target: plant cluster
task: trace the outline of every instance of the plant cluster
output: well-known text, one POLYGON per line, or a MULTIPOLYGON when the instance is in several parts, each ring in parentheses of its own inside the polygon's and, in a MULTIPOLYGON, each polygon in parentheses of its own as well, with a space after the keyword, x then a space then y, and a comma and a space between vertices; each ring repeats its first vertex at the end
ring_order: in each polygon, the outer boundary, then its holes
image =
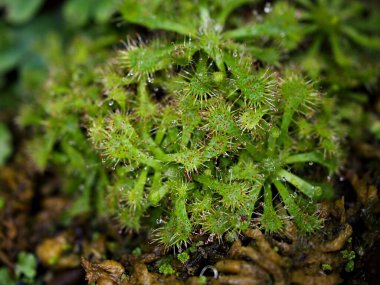
POLYGON ((246 1, 222 1, 215 6, 200 3, 190 6, 186 1, 176 6, 181 22, 160 16, 175 3, 152 1, 150 13, 143 9, 148 4, 140 1, 124 1, 119 11, 131 22, 176 32, 147 42, 139 37, 128 39, 124 47, 110 56, 105 56, 94 42, 93 49, 99 54, 89 57, 91 51, 83 40, 73 45, 70 64, 62 64, 65 68, 52 69, 52 76, 40 101, 40 110, 25 108, 19 120, 24 125, 42 121, 46 131, 43 137, 37 137, 30 145, 30 153, 42 170, 49 159, 62 166, 69 176, 79 176, 86 201, 78 204, 81 209, 89 202, 90 189, 96 187, 98 196, 103 185, 108 185, 107 207, 125 227, 138 230, 140 226, 156 220, 158 225, 155 235, 160 242, 168 246, 186 244, 193 233, 207 233, 220 239, 227 232, 238 232, 248 228, 255 219, 266 232, 278 232, 282 230, 286 219, 293 219, 300 231, 309 233, 319 228, 320 223, 312 202, 321 196, 325 187, 308 181, 303 167, 309 168, 315 163, 327 168, 326 175, 336 169, 339 150, 333 117, 334 101, 321 95, 311 83, 302 78, 295 70, 255 65, 258 50, 269 51, 255 44, 257 40, 244 44, 240 40, 254 36, 258 39, 266 35, 285 47, 291 47, 299 40, 293 9, 283 2, 271 8, 272 13, 258 24, 226 30, 228 14, 246 1), (87 134, 104 164, 99 163, 96 153, 88 147, 87 134), (193 8, 197 21, 190 21, 184 15, 193 8), (109 182, 106 167, 112 172, 109 182), (280 30, 284 26, 289 29, 280 30))
POLYGON ((33 254, 22 251, 17 255, 17 262, 15 265, 15 276, 16 280, 10 276, 8 270, 4 267, 0 267, 0 280, 2 284, 6 284, 13 285, 18 284, 18 281, 23 282, 27 284, 40 284, 36 281, 37 269, 37 260, 33 254))
MULTIPOLYGON (((263 5, 263 12, 244 17, 234 11, 255 6, 249 0, 199 1, 123 0, 117 9, 126 22, 160 31, 156 37, 133 35, 116 51, 108 48, 115 44, 114 36, 76 37, 65 51, 58 38, 50 38, 46 53, 51 65, 49 79, 37 98, 37 106, 24 106, 18 121, 22 126, 32 126, 42 135, 33 137, 27 149, 41 171, 51 163, 60 169, 67 189, 82 192, 72 211, 74 215, 83 211, 89 211, 91 202, 95 202, 97 211, 104 213, 105 209, 117 218, 124 227, 136 230, 148 226, 155 229, 154 237, 166 246, 180 246, 189 242, 192 234, 205 234, 218 238, 229 232, 232 236, 256 223, 266 232, 281 232, 288 220, 293 221, 301 233, 310 233, 319 229, 322 222, 318 217, 315 201, 329 194, 328 178, 341 163, 341 114, 336 115, 336 98, 322 94, 317 86, 303 77, 298 67, 284 63, 289 55, 302 45, 308 46, 308 58, 318 58, 324 45, 329 45, 335 60, 325 71, 342 65, 342 48, 350 44, 377 49, 377 41, 358 32, 355 22, 348 20, 359 15, 351 1, 347 9, 339 10, 340 1, 298 1, 300 6, 293 6, 284 1, 263 5), (336 8, 336 20, 318 16, 320 11, 331 12, 330 5, 336 8), (304 40, 311 35, 315 40, 310 43, 304 40)), ((309 64, 301 59, 302 68, 310 72, 309 64)), ((333 81, 324 77, 326 85, 333 81)))

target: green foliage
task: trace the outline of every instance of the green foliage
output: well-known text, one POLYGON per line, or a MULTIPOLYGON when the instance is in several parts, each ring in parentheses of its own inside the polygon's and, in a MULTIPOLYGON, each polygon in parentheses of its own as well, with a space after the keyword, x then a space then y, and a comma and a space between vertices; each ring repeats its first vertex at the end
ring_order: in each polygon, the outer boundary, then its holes
POLYGON ((11 136, 10 132, 6 126, 6 125, 0 122, 0 167, 4 165, 7 159, 12 152, 12 147, 11 136))
POLYGON ((4 284, 15 285, 16 283, 17 282, 13 280, 9 274, 8 268, 4 267, 1 267, 0 270, 0 279, 3 285, 4 284))
POLYGON ((44 55, 49 64, 56 67, 51 73, 51 81, 43 88, 39 88, 40 95, 36 99, 38 103, 37 109, 30 105, 25 105, 21 108, 18 123, 22 126, 33 126, 37 129, 43 127, 42 135, 33 137, 27 147, 27 151, 39 170, 44 171, 49 164, 53 164, 60 170, 60 174, 63 179, 62 189, 68 193, 76 193, 79 197, 71 208, 68 217, 92 210, 100 213, 104 212, 104 191, 108 182, 107 171, 101 165, 101 159, 88 145, 86 134, 82 131, 83 123, 81 117, 85 114, 89 115, 97 111, 93 99, 98 97, 98 88, 93 83, 95 79, 94 69, 104 57, 106 51, 105 47, 111 42, 115 42, 112 34, 100 37, 95 41, 91 41, 88 36, 79 36, 74 39, 67 54, 71 59, 70 64, 65 64, 66 58, 62 57, 64 53, 61 40, 57 35, 51 34, 46 40, 46 44, 51 48, 44 55), (92 52, 104 50, 91 58, 91 64, 88 64, 92 52))
POLYGON ((315 2, 308 0, 297 0, 304 9, 302 16, 305 22, 305 27, 308 33, 315 33, 313 47, 315 49, 320 49, 324 41, 327 41, 335 60, 338 64, 343 66, 353 64, 352 59, 348 54, 353 44, 376 50, 380 50, 380 38, 368 36, 363 33, 363 27, 360 27, 361 16, 364 11, 364 7, 362 3, 358 2, 350 2, 339 0, 328 1, 324 0, 319 0, 315 2), (351 45, 347 47, 345 41, 349 41, 351 45))
POLYGON ((339 85, 355 84, 355 82, 364 80, 373 82, 373 78, 377 73, 373 71, 378 67, 378 61, 373 61, 374 56, 378 58, 380 47, 380 35, 378 29, 378 25, 371 19, 375 19, 374 11, 378 9, 359 1, 350 1, 334 0, 330 1, 322 0, 315 1, 307 0, 297 0, 302 12, 301 15, 301 21, 305 35, 308 39, 312 39, 307 52, 302 58, 302 63, 304 67, 312 77, 317 77, 323 72, 328 73, 328 80, 339 82, 339 85))
POLYGON ((199 276, 198 278, 198 282, 201 284, 207 284, 207 277, 205 276, 199 276))
POLYGON ((142 255, 142 251, 140 247, 137 247, 132 250, 132 255, 137 256, 141 256, 142 255))
POLYGON ((0 280, 1 284, 13 285, 21 283, 26 284, 40 284, 36 281, 37 267, 37 262, 36 258, 33 254, 25 252, 20 252, 17 258, 17 262, 15 266, 15 277, 10 276, 8 268, 2 267, 0 269, 0 280))
POLYGON ((356 255, 355 251, 343 250, 341 252, 342 256, 345 260, 346 261, 345 270, 347 272, 352 272, 354 270, 355 266, 355 262, 354 262, 356 255))
POLYGON ((177 259, 182 263, 186 263, 189 259, 190 257, 187 252, 183 252, 177 255, 177 259))
POLYGON ((97 0, 95 4, 91 1, 85 0, 67 0, 63 8, 63 14, 69 26, 77 28, 83 26, 88 23, 93 19, 98 23, 103 23, 107 21, 112 15, 112 14, 116 12, 116 8, 117 0, 97 0))
POLYGON ((168 275, 172 275, 176 273, 176 272, 172 267, 171 265, 167 263, 163 263, 163 264, 159 266, 159 271, 161 274, 168 275))
POLYGON ((116 10, 117 1, 111 0, 97 0, 95 5, 88 5, 94 1, 82 0, 73 0, 61 1, 57 4, 49 5, 46 0, 30 0, 26 1, 12 0, 0 0, 0 8, 4 8, 5 17, 0 20, 0 33, 1 37, 0 52, 0 91, 1 95, 0 108, 15 109, 20 101, 30 101, 32 90, 38 89, 47 76, 49 61, 45 57, 45 53, 49 53, 49 47, 41 44, 53 34, 58 34, 62 40, 73 37, 83 26, 90 34, 95 30, 105 30, 109 19, 116 10), (92 20, 96 25, 89 25, 92 20))
POLYGON ((1 196, 0 197, 0 210, 4 208, 2 207, 4 207, 6 202, 5 203, 5 199, 1 196))
POLYGON ((112 36, 76 37, 65 51, 56 37, 48 38, 50 49, 47 55, 51 66, 49 79, 37 98, 37 106, 24 106, 18 121, 22 126, 34 126, 42 135, 34 137, 28 149, 30 155, 42 171, 51 163, 61 170, 66 190, 83 192, 72 210, 73 214, 89 210, 90 201, 97 201, 95 209, 101 212, 106 208, 124 226, 137 231, 145 226, 153 227, 156 240, 167 246, 180 246, 189 243, 192 233, 206 233, 220 239, 226 234, 231 238, 257 221, 263 230, 270 233, 283 231, 285 220, 293 220, 301 233, 310 233, 319 229, 321 221, 315 211, 315 202, 324 194, 323 179, 311 174, 317 169, 326 176, 335 172, 341 161, 338 125, 334 100, 323 95, 294 68, 269 65, 277 62, 279 56, 295 48, 302 39, 302 30, 297 22, 296 9, 279 0, 261 20, 251 19, 245 22, 232 12, 246 1, 201 1, 196 5, 191 1, 121 1, 120 12, 128 22, 166 31, 165 36, 152 39, 127 37, 125 47, 113 52, 107 48, 116 40, 112 36), (277 51, 277 60, 268 60, 268 54, 273 50, 277 51), (103 194, 107 187, 107 200, 103 194))
POLYGON ((330 264, 324 263, 325 264, 321 264, 323 265, 321 266, 323 271, 332 271, 333 268, 332 267, 330 264))
POLYGON ((18 24, 23 23, 31 19, 43 3, 45 1, 41 0, 31 0, 24 2, 26 1, 20 0, 3 0, 0 4, 4 5, 4 6, 6 10, 6 17, 7 21, 18 24))
POLYGON ((32 284, 36 276, 37 261, 34 255, 26 252, 20 252, 18 255, 17 263, 15 267, 15 274, 18 279, 30 284, 32 284))

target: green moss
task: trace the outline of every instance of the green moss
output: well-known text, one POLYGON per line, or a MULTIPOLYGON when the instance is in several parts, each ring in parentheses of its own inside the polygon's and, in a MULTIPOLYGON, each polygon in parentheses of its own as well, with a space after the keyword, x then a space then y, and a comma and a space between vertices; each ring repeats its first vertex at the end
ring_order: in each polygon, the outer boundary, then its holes
POLYGON ((341 252, 343 258, 346 262, 345 267, 345 271, 347 272, 351 272, 353 271, 355 267, 355 263, 354 261, 356 257, 356 255, 355 251, 343 250, 341 252))
POLYGON ((170 264, 165 263, 163 264, 159 267, 159 271, 161 274, 168 275, 172 275, 176 273, 176 272, 172 267, 170 264))
POLYGON ((189 259, 190 257, 187 252, 182 252, 184 253, 181 253, 177 255, 177 259, 182 263, 186 263, 189 259))
POLYGON ((322 264, 322 270, 325 271, 332 271, 332 266, 329 264, 322 264))
POLYGON ((205 276, 199 276, 198 280, 200 284, 207 284, 207 277, 205 276))

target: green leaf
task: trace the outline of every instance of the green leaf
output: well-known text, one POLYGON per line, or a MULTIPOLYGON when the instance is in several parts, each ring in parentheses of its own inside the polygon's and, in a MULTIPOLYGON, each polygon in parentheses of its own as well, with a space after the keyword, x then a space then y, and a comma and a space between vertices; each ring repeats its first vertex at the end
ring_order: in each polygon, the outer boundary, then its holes
POLYGON ((1 284, 14 285, 16 284, 14 280, 13 281, 9 275, 8 269, 6 267, 2 267, 1 269, 0 267, 0 281, 3 283, 1 284))
POLYGON ((92 1, 84 0, 72 0, 66 2, 63 9, 63 13, 66 20, 69 24, 70 25, 74 27, 79 27, 85 25, 88 21, 90 17, 91 13, 91 10, 93 6, 93 2, 92 1))
POLYGON ((196 32, 193 26, 194 21, 189 21, 185 23, 184 19, 176 17, 175 13, 163 13, 163 5, 162 1, 152 0, 147 1, 135 0, 129 0, 127 1, 123 1, 119 9, 124 19, 132 23, 142 25, 147 27, 151 29, 160 29, 169 31, 173 31, 186 36, 195 35, 196 32))
POLYGON ((13 23, 20 24, 25 22, 31 19, 35 14, 42 4, 43 0, 3 0, 7 11, 7 19, 8 21, 13 23))
POLYGON ((0 74, 7 71, 11 69, 16 65, 17 65, 20 60, 24 54, 24 49, 14 48, 10 48, 5 50, 0 51, 0 74))
POLYGON ((98 5, 95 5, 94 17, 97 23, 103 23, 107 21, 112 15, 116 10, 116 1, 114 0, 99 0, 97 4, 98 5))
POLYGON ((12 152, 11 138, 11 134, 5 124, 1 123, 0 124, 0 166, 4 165, 5 162, 12 152))
POLYGON ((15 269, 16 277, 21 279, 26 282, 33 282, 34 279, 36 275, 36 271, 37 263, 35 256, 33 254, 25 252, 20 252, 18 256, 18 260, 15 269))

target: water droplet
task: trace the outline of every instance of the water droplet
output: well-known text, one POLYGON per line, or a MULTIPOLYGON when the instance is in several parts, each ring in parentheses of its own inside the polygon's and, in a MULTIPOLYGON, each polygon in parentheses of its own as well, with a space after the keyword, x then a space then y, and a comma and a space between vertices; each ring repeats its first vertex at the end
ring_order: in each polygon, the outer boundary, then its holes
POLYGON ((229 71, 231 71, 232 67, 230 66, 228 66, 227 69, 229 71))
POLYGON ((148 81, 149 83, 153 83, 154 82, 154 78, 150 76, 148 76, 148 81))
POLYGON ((163 220, 160 218, 158 219, 156 219, 156 224, 162 224, 163 220))
POLYGON ((236 51, 233 52, 233 57, 237 57, 237 55, 238 55, 236 51))
POLYGON ((269 13, 272 11, 272 6, 270 2, 268 2, 265 4, 264 11, 264 12, 268 14, 269 13))
POLYGON ((109 106, 113 106, 114 102, 114 100, 110 100, 108 104, 109 106))
POLYGON ((219 33, 220 32, 222 31, 223 27, 222 25, 218 24, 216 24, 215 27, 215 31, 219 33))
POLYGON ((132 71, 130 71, 130 73, 129 71, 127 75, 130 77, 132 77, 134 75, 132 71))
POLYGON ((342 181, 340 182, 344 181, 344 177, 342 175, 340 178, 339 176, 339 181, 342 181))
MULTIPOLYGON (((208 270, 212 271, 214 279, 217 279, 218 277, 218 270, 214 267, 210 265, 205 266, 202 270, 201 269, 200 276, 204 276, 205 272, 208 270)), ((206 245, 208 242, 212 242, 213 240, 213 236, 209 235, 211 236, 209 237, 207 243, 206 241, 206 245)))
POLYGON ((331 176, 329 174, 327 177, 328 182, 329 181, 331 181, 331 176))
POLYGON ((174 125, 177 124, 177 120, 172 120, 172 122, 170 122, 174 125))
POLYGON ((106 159, 102 159, 102 160, 103 165, 106 161, 106 159))
POLYGON ((131 173, 132 172, 135 170, 132 166, 130 169, 131 173))
POLYGON ((285 177, 283 177, 280 179, 284 182, 286 182, 287 181, 285 177))
POLYGON ((156 92, 160 91, 159 90, 159 88, 155 87, 154 90, 156 92))
POLYGON ((311 166, 315 163, 313 162, 312 162, 307 163, 311 166))

